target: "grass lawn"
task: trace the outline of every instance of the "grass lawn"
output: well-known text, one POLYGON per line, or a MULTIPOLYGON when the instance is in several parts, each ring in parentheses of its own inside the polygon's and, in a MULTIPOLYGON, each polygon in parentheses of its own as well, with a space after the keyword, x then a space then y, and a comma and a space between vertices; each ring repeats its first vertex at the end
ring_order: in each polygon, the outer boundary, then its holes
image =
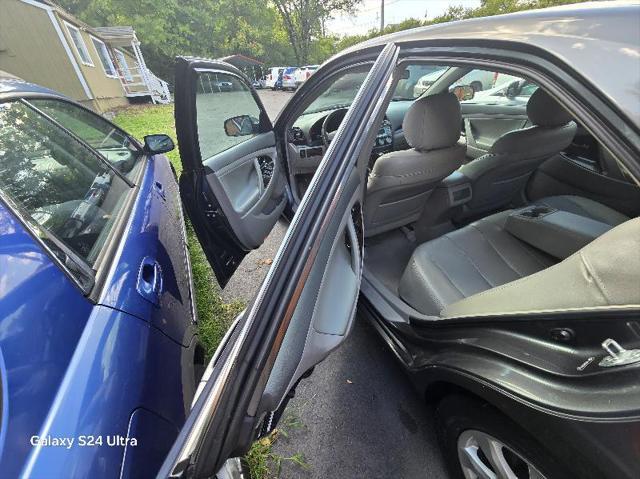
MULTIPOLYGON (((187 218, 187 231, 189 250, 193 273, 198 319, 199 336, 207 351, 207 361, 211 356, 233 320, 245 305, 238 301, 228 303, 223 301, 220 295, 220 290, 212 270, 187 218)), ((141 141, 146 134, 165 133, 171 136, 177 146, 173 109, 173 105, 138 105, 119 111, 113 121, 126 131, 141 141)), ((278 477, 282 461, 292 461, 305 467, 303 456, 298 453, 290 458, 282 458, 272 453, 271 448, 279 434, 286 435, 287 421, 282 421, 286 424, 284 429, 276 430, 270 435, 254 444, 246 459, 252 471, 252 478, 263 479, 278 477)), ((167 155, 179 175, 182 168, 177 148, 167 155)))

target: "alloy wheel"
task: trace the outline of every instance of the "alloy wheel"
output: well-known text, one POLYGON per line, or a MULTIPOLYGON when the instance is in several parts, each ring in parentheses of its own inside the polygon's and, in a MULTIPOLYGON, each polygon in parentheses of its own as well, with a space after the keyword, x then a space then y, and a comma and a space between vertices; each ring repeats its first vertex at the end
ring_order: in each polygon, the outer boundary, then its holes
POLYGON ((469 429, 462 432, 458 439, 458 456, 465 479, 546 479, 539 469, 521 454, 491 435, 481 431, 469 429))

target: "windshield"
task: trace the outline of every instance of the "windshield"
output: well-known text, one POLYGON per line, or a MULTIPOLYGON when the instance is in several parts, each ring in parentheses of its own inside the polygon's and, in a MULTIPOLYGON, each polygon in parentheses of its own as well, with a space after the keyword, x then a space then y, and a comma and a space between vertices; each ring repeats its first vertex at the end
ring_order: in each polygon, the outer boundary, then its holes
MULTIPOLYGON (((370 69, 370 65, 364 65, 356 69, 352 69, 341 75, 326 87, 325 91, 321 94, 308 106, 303 115, 341 108, 349 108, 370 69)), ((396 101, 412 101, 421 95, 428 87, 421 88, 421 81, 429 76, 430 80, 429 86, 446 71, 447 67, 436 65, 414 64, 406 67, 403 73, 403 78, 399 80, 392 99, 396 101)))

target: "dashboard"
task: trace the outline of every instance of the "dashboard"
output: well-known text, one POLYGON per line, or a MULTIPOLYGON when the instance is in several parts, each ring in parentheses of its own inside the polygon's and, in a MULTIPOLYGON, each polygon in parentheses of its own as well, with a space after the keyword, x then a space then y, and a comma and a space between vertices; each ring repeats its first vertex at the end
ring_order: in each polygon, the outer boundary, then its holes
MULTIPOLYGON (((330 142, 344 119, 348 110, 343 108, 336 109, 302 115, 290 129, 287 137, 289 163, 295 174, 312 173, 318 166, 330 142), (323 124, 325 129, 323 134, 323 124)), ((371 157, 372 161, 384 154, 394 150, 394 126, 391 120, 385 115, 377 133, 371 157)))

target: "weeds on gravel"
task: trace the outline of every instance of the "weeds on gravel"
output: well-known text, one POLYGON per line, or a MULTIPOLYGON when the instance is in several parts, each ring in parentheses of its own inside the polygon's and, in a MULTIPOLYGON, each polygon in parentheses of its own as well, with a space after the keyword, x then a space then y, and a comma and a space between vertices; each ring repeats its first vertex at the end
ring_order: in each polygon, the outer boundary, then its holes
POLYGON ((281 421, 281 427, 273 430, 270 434, 256 441, 245 458, 254 479, 276 479, 280 477, 282 470, 282 466, 284 462, 290 462, 305 470, 312 468, 306 461, 303 453, 296 453, 289 457, 280 456, 272 452, 272 448, 281 436, 285 438, 288 437, 288 431, 302 427, 303 423, 299 418, 292 414, 287 414, 281 421))

